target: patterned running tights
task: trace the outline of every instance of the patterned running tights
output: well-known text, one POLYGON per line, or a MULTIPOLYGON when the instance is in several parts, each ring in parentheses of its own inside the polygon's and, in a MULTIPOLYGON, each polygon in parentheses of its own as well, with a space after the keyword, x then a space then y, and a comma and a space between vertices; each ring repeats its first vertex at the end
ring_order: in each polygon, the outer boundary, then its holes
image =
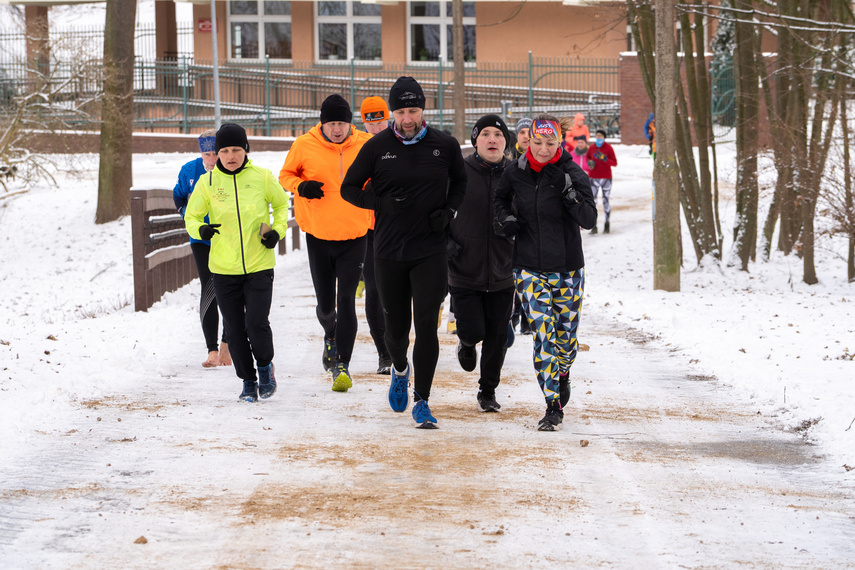
POLYGON ((514 269, 515 285, 521 299, 523 309, 531 325, 534 342, 533 356, 534 366, 539 384, 546 400, 558 399, 559 374, 569 371, 576 357, 578 350, 577 332, 581 310, 584 284, 584 268, 574 271, 558 273, 542 273, 518 269, 514 269))

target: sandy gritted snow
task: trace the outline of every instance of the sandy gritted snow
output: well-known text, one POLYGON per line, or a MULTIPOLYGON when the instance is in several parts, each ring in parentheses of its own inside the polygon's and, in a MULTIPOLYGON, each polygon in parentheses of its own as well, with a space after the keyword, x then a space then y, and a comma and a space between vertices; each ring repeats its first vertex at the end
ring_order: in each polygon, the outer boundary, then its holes
MULTIPOLYGON (((353 361, 354 388, 346 394, 334 394, 320 364, 321 337, 304 250, 278 257, 271 317, 280 390, 271 400, 252 405, 237 402, 240 383, 229 368, 203 370, 205 350, 198 319, 198 281, 168 295, 147 312, 134 313, 129 219, 95 226, 97 156, 84 156, 52 184, 0 202, 0 566, 6 568, 185 567, 265 568, 343 565, 350 567, 738 567, 855 568, 855 521, 852 517, 855 456, 855 342, 851 284, 845 282, 844 243, 825 239, 817 250, 820 285, 801 284, 800 259, 778 255, 744 273, 712 263, 697 268, 685 234, 681 293, 652 291, 650 188, 652 163, 644 147, 617 147, 611 235, 584 235, 587 277, 580 340, 585 346, 572 370, 573 392, 563 431, 551 434, 533 430, 544 406, 532 371, 530 337, 519 337, 506 358, 498 414, 479 414, 475 402, 477 374, 461 371, 455 357, 456 337, 440 332, 441 354, 431 405, 441 428, 431 433, 414 429, 410 415, 391 412, 386 401, 387 378, 373 374, 376 358, 359 303, 360 329, 353 361)), ((135 155, 135 185, 172 187, 179 168, 192 154, 135 155)), ((734 216, 731 172, 723 172, 721 212, 725 228, 734 216)), ((285 153, 253 153, 252 159, 278 173, 285 153)), ((718 164, 733 164, 733 148, 724 146, 718 164)))

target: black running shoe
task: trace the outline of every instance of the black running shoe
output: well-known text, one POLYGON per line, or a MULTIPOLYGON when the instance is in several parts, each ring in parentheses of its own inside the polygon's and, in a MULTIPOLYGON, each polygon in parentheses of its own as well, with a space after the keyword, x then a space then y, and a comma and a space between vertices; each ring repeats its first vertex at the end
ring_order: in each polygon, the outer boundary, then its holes
POLYGON ((378 368, 376 373, 382 375, 388 375, 391 373, 392 361, 390 356, 386 355, 380 355, 378 362, 378 368))
POLYGON ((457 350, 458 361, 463 369, 470 372, 475 369, 477 362, 477 352, 475 346, 466 346, 459 340, 457 350))
POLYGON ((480 407, 483 412, 498 412, 501 406, 495 399, 495 393, 486 392, 483 390, 479 390, 477 397, 478 402, 480 407))
POLYGON ((538 422, 537 429, 539 431, 555 431, 559 429, 562 423, 564 414, 560 406, 560 402, 557 400, 550 400, 548 404, 545 416, 538 422))
POLYGON ((559 399, 561 406, 562 410, 566 406, 570 399, 571 389, 569 383, 569 372, 566 372, 559 374, 559 399))
POLYGON ((336 359, 336 348, 335 339, 324 338, 324 348, 322 356, 322 363, 325 371, 330 372, 335 365, 336 359))

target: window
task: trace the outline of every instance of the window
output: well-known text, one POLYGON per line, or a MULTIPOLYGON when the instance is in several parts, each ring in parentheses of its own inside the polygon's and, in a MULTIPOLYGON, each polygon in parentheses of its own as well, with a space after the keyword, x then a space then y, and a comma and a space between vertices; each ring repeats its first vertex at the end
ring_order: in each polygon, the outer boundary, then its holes
MULTIPOLYGON (((448 61, 453 60, 452 0, 438 0, 440 1, 409 2, 408 26, 410 53, 409 55, 411 62, 426 61, 438 61, 441 55, 448 61)), ((463 2, 463 13, 464 59, 468 62, 474 62, 476 57, 475 6, 474 2, 463 2)))
POLYGON ((381 6, 376 4, 364 4, 358 1, 317 1, 316 6, 316 59, 323 61, 346 60, 354 59, 361 61, 380 61, 382 56, 381 25, 381 6))
POLYGON ((291 59, 291 2, 286 0, 230 0, 228 18, 229 26, 229 56, 234 59, 263 59, 266 55, 273 59, 291 59))

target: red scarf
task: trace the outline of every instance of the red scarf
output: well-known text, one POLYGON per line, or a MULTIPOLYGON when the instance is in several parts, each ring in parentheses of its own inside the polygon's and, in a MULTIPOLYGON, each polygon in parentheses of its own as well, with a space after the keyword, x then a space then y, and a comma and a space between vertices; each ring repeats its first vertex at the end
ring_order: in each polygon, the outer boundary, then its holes
POLYGON ((526 157, 530 166, 534 171, 539 173, 543 167, 547 164, 556 163, 561 156, 562 152, 562 148, 559 146, 558 150, 552 159, 545 163, 540 162, 536 160, 533 156, 531 152, 531 147, 530 145, 526 151, 526 157))

